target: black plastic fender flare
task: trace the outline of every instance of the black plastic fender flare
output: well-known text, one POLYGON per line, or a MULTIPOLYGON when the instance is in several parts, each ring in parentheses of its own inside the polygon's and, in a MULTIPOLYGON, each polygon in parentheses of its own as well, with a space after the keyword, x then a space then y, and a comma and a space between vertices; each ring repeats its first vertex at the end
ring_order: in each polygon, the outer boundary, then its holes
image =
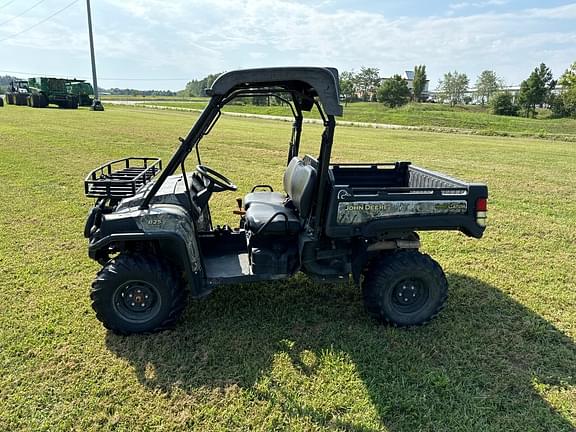
POLYGON ((84 230, 84 237, 89 238, 91 234, 93 227, 98 225, 102 215, 102 209, 97 205, 90 209, 85 225, 84 230))
MULTIPOLYGON (((146 232, 135 232, 131 233, 111 234, 89 244, 88 251, 90 259, 98 260, 98 253, 113 243, 140 242, 158 241, 163 252, 167 254, 169 259, 178 263, 184 272, 190 291, 192 298, 198 298, 206 296, 213 289, 205 283, 204 275, 200 265, 200 270, 194 270, 190 256, 184 239, 176 233, 164 232, 144 233, 146 232)), ((200 256, 196 258, 200 261, 200 256)))

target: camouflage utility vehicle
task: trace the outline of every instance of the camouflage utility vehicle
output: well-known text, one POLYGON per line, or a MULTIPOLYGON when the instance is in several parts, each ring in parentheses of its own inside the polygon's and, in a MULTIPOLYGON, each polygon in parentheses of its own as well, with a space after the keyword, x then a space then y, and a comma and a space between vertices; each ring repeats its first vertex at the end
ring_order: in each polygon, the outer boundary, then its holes
POLYGON ((289 67, 232 71, 221 75, 207 91, 210 97, 209 103, 166 166, 157 158, 130 157, 105 164, 91 172, 85 180, 85 194, 97 200, 86 221, 85 235, 89 240, 89 256, 103 265, 92 285, 91 298, 97 317, 107 328, 122 334, 158 331, 173 326, 184 309, 187 295, 197 298, 205 296, 221 284, 251 283, 289 278, 301 272, 321 282, 352 281, 361 286, 367 311, 380 320, 398 326, 412 326, 426 323, 442 309, 447 297, 447 281, 441 266, 429 256, 420 252, 419 230, 458 230, 469 236, 482 238, 486 220, 487 187, 482 184, 471 184, 414 166, 410 162, 330 163, 337 116, 342 116, 339 94, 338 72, 333 68, 289 67), (209 201, 215 193, 237 190, 237 186, 224 175, 202 163, 199 148, 200 140, 211 131, 225 105, 237 98, 263 95, 278 98, 291 106, 294 120, 283 181, 284 191, 275 191, 268 185, 257 185, 238 202, 239 227, 213 226, 209 201), (300 144, 304 111, 319 110, 324 126, 318 155, 301 155, 300 144), (196 168, 188 170, 185 164, 189 157, 196 159, 196 168))

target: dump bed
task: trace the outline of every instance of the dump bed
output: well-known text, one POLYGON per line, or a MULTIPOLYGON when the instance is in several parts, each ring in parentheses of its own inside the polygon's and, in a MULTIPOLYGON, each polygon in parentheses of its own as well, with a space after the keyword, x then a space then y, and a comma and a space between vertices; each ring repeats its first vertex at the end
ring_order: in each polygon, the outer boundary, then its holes
POLYGON ((360 236, 370 238, 387 233, 427 230, 459 230, 469 236, 481 238, 485 229, 487 189, 485 184, 472 184, 451 178, 445 175, 414 166, 409 162, 396 162, 379 164, 334 164, 329 167, 329 202, 326 227, 326 234, 333 238, 347 238, 360 236))

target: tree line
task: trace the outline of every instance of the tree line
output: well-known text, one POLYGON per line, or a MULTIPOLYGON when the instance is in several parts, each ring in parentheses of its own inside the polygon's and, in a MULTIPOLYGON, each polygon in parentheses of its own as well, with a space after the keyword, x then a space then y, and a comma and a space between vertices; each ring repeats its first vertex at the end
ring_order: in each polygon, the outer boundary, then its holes
MULTIPOLYGON (((492 70, 484 70, 478 76, 474 84, 476 101, 483 105, 488 105, 494 114, 534 117, 538 107, 548 105, 556 117, 576 116, 576 61, 564 73, 558 80, 554 80, 551 70, 543 63, 536 67, 529 77, 522 82, 516 96, 505 90, 504 80, 492 70), (554 91, 559 83, 562 87, 562 91, 554 91)), ((427 78, 426 65, 416 65, 412 71, 413 77, 410 83, 399 75, 383 79, 378 68, 362 66, 359 71, 343 71, 340 75, 340 94, 345 103, 360 101, 377 101, 391 108, 402 106, 410 102, 421 102, 430 101, 429 95, 425 93, 427 78)), ((436 89, 436 95, 439 101, 452 105, 465 104, 473 102, 470 90, 470 78, 464 73, 453 71, 444 74, 436 89)), ((210 87, 219 74, 211 74, 201 79, 189 81, 184 90, 177 93, 182 96, 203 96, 205 89, 210 87)), ((269 99, 255 97, 252 103, 259 105, 271 103, 269 99)))
MULTIPOLYGON (((505 91, 504 80, 491 70, 483 70, 476 79, 474 93, 478 102, 482 105, 489 105, 493 114, 517 116, 521 114, 527 117, 536 117, 537 107, 548 106, 555 117, 576 117, 576 61, 557 80, 553 79, 552 71, 543 63, 534 69, 528 78, 523 81, 515 98, 511 92, 505 91), (560 91, 555 91, 558 84, 562 87, 560 91)), ((340 78, 341 93, 346 102, 357 101, 378 101, 392 108, 401 106, 411 101, 419 102, 427 100, 422 96, 427 80, 425 65, 414 66, 412 86, 408 87, 408 81, 399 75, 386 79, 381 79, 377 68, 362 67, 358 73, 351 71, 343 71, 340 78)), ((460 104, 467 104, 473 101, 470 90, 470 80, 466 74, 453 71, 444 74, 436 89, 436 94, 440 102, 446 102, 453 106, 460 104)))
POLYGON ((99 85, 99 90, 104 93, 108 93, 111 95, 118 95, 141 96, 176 96, 178 92, 167 90, 142 90, 126 88, 124 89, 119 88, 101 89, 99 85))
POLYGON ((4 76, 0 76, 0 93, 1 93, 5 92, 11 82, 15 80, 18 80, 18 78, 8 75, 2 75, 4 76))
POLYGON ((178 92, 178 96, 192 97, 196 97, 205 96, 204 91, 209 88, 215 80, 221 73, 217 73, 215 74, 210 74, 205 77, 201 79, 193 79, 187 83, 185 89, 178 92))
POLYGON ((556 81, 554 78, 551 69, 543 63, 533 70, 527 79, 523 80, 516 98, 509 92, 501 91, 497 92, 491 102, 492 113, 503 115, 521 115, 534 118, 537 112, 537 107, 548 106, 555 117, 576 117, 576 61, 556 81), (559 84, 562 89, 556 89, 559 84))

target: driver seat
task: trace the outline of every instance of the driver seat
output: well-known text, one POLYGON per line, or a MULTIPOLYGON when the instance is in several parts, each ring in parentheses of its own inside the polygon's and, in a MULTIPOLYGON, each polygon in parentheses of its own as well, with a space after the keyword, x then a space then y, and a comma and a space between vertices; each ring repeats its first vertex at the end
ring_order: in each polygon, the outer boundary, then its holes
POLYGON ((284 177, 287 196, 283 203, 259 201, 252 201, 246 211, 246 228, 253 235, 292 235, 298 233, 302 228, 311 211, 316 181, 316 169, 310 165, 306 165, 299 157, 294 157, 291 161, 284 177))
MULTIPOLYGON (((257 203, 273 204, 278 205, 283 205, 288 198, 287 194, 282 194, 281 192, 269 191, 256 191, 254 190, 257 186, 256 185, 251 193, 248 193, 244 198, 244 209, 247 210, 252 204, 257 203)), ((283 181, 284 190, 288 192, 290 185, 292 175, 300 159, 297 157, 293 157, 287 167, 284 174, 283 181)))

